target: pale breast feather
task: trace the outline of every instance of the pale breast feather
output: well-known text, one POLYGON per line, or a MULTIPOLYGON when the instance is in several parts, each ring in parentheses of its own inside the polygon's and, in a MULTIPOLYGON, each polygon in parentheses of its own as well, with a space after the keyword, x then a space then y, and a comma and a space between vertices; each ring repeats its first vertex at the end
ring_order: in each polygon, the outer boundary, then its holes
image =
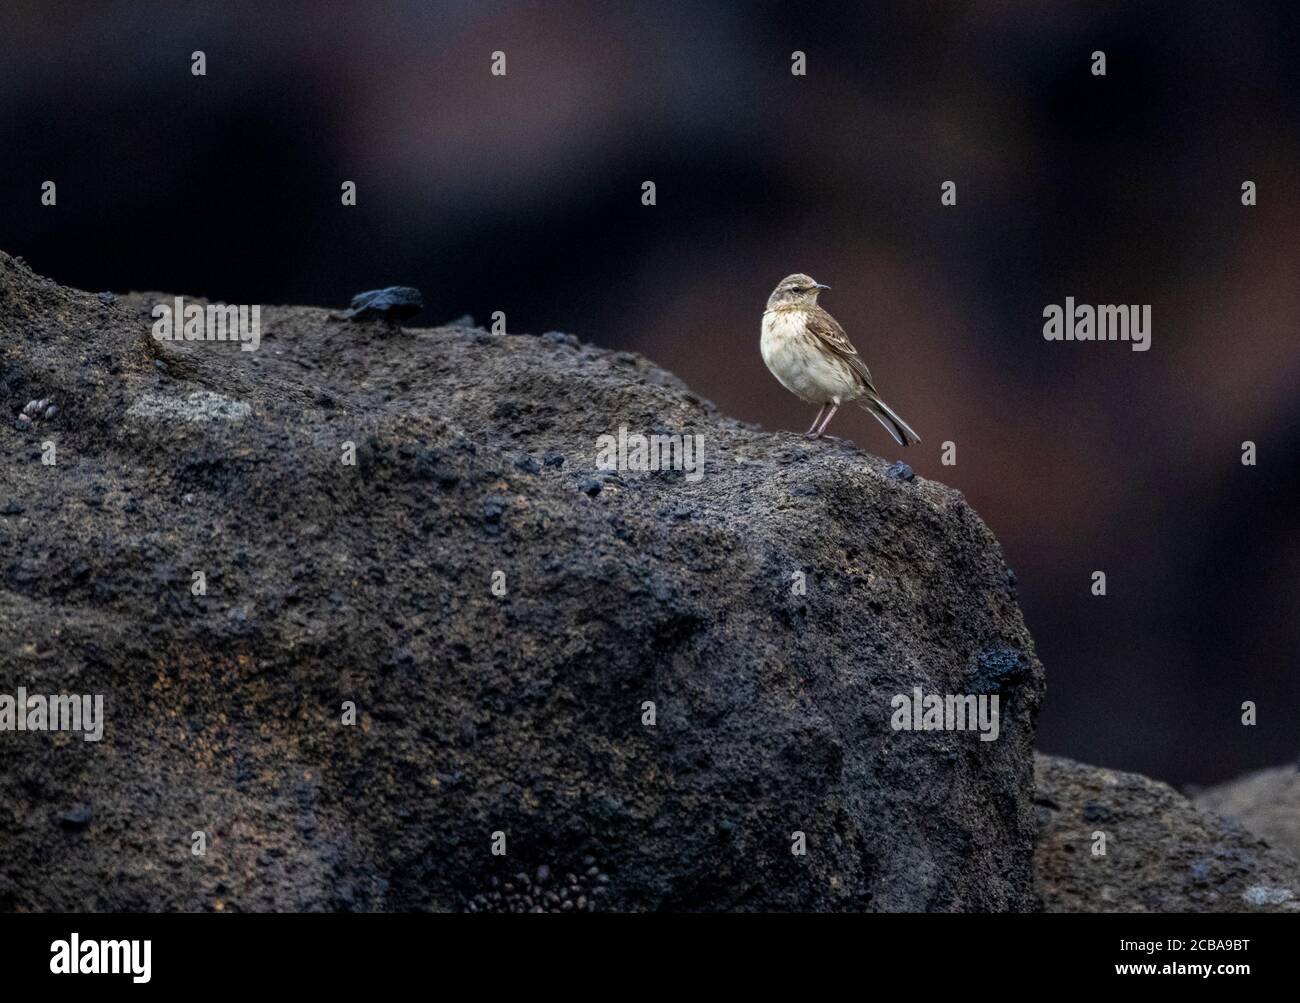
POLYGON ((782 385, 805 400, 816 403, 841 402, 855 398, 861 391, 860 379, 846 359, 836 353, 826 351, 811 334, 807 327, 808 311, 776 311, 765 313, 762 330, 761 351, 765 364, 782 385))

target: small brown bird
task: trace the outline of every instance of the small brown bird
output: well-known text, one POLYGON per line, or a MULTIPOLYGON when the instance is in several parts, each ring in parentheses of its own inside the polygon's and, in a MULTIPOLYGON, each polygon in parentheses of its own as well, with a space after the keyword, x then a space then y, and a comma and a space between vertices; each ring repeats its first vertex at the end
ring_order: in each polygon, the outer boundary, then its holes
POLYGON ((784 387, 809 403, 817 403, 822 407, 805 437, 820 438, 841 403, 853 401, 877 418, 901 446, 921 441, 913 429, 879 397, 867 367, 837 321, 816 303, 820 290, 831 288, 803 274, 792 274, 781 281, 769 297, 762 321, 761 352, 766 366, 784 387))

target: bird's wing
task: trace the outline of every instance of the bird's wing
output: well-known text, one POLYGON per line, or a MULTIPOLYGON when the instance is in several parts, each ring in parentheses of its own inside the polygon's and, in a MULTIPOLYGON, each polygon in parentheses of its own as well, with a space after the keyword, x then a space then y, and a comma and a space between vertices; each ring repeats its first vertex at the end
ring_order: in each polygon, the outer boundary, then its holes
POLYGON ((863 381, 865 389, 873 395, 877 394, 868 368, 840 325, 830 314, 819 306, 809 311, 806 328, 810 335, 834 355, 842 359, 863 381))

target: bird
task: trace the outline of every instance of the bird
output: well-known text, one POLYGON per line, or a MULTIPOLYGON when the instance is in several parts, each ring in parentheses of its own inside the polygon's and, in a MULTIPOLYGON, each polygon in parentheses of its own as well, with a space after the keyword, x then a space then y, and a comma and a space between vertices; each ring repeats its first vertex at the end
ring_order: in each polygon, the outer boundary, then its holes
POLYGON ((870 371, 838 322, 816 302, 821 291, 831 288, 799 272, 783 279, 770 295, 762 319, 760 348, 765 365, 782 386, 807 402, 820 404, 820 409, 805 438, 820 438, 841 403, 855 402, 879 421, 900 446, 921 442, 920 437, 880 396, 873 383, 870 371))

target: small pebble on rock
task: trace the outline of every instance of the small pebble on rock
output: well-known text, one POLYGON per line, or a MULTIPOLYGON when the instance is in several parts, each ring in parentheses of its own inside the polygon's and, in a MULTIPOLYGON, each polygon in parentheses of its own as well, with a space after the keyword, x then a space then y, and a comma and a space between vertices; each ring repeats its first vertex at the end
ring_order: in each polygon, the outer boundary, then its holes
POLYGON ((77 830, 86 828, 90 823, 92 816, 92 810, 87 806, 81 806, 64 812, 60 817, 60 823, 64 828, 77 830))
POLYGON ((413 287, 390 286, 386 288, 359 293, 353 297, 349 309, 330 315, 331 319, 358 322, 381 320, 394 324, 420 313, 424 306, 421 291, 413 287))
POLYGON ((566 874, 568 887, 548 888, 554 881, 551 864, 542 864, 531 870, 518 872, 505 881, 496 876, 488 876, 488 888, 469 897, 463 906, 467 912, 505 912, 516 913, 569 911, 598 912, 597 896, 608 896, 608 878, 589 855, 583 861, 582 878, 572 871, 566 874))

